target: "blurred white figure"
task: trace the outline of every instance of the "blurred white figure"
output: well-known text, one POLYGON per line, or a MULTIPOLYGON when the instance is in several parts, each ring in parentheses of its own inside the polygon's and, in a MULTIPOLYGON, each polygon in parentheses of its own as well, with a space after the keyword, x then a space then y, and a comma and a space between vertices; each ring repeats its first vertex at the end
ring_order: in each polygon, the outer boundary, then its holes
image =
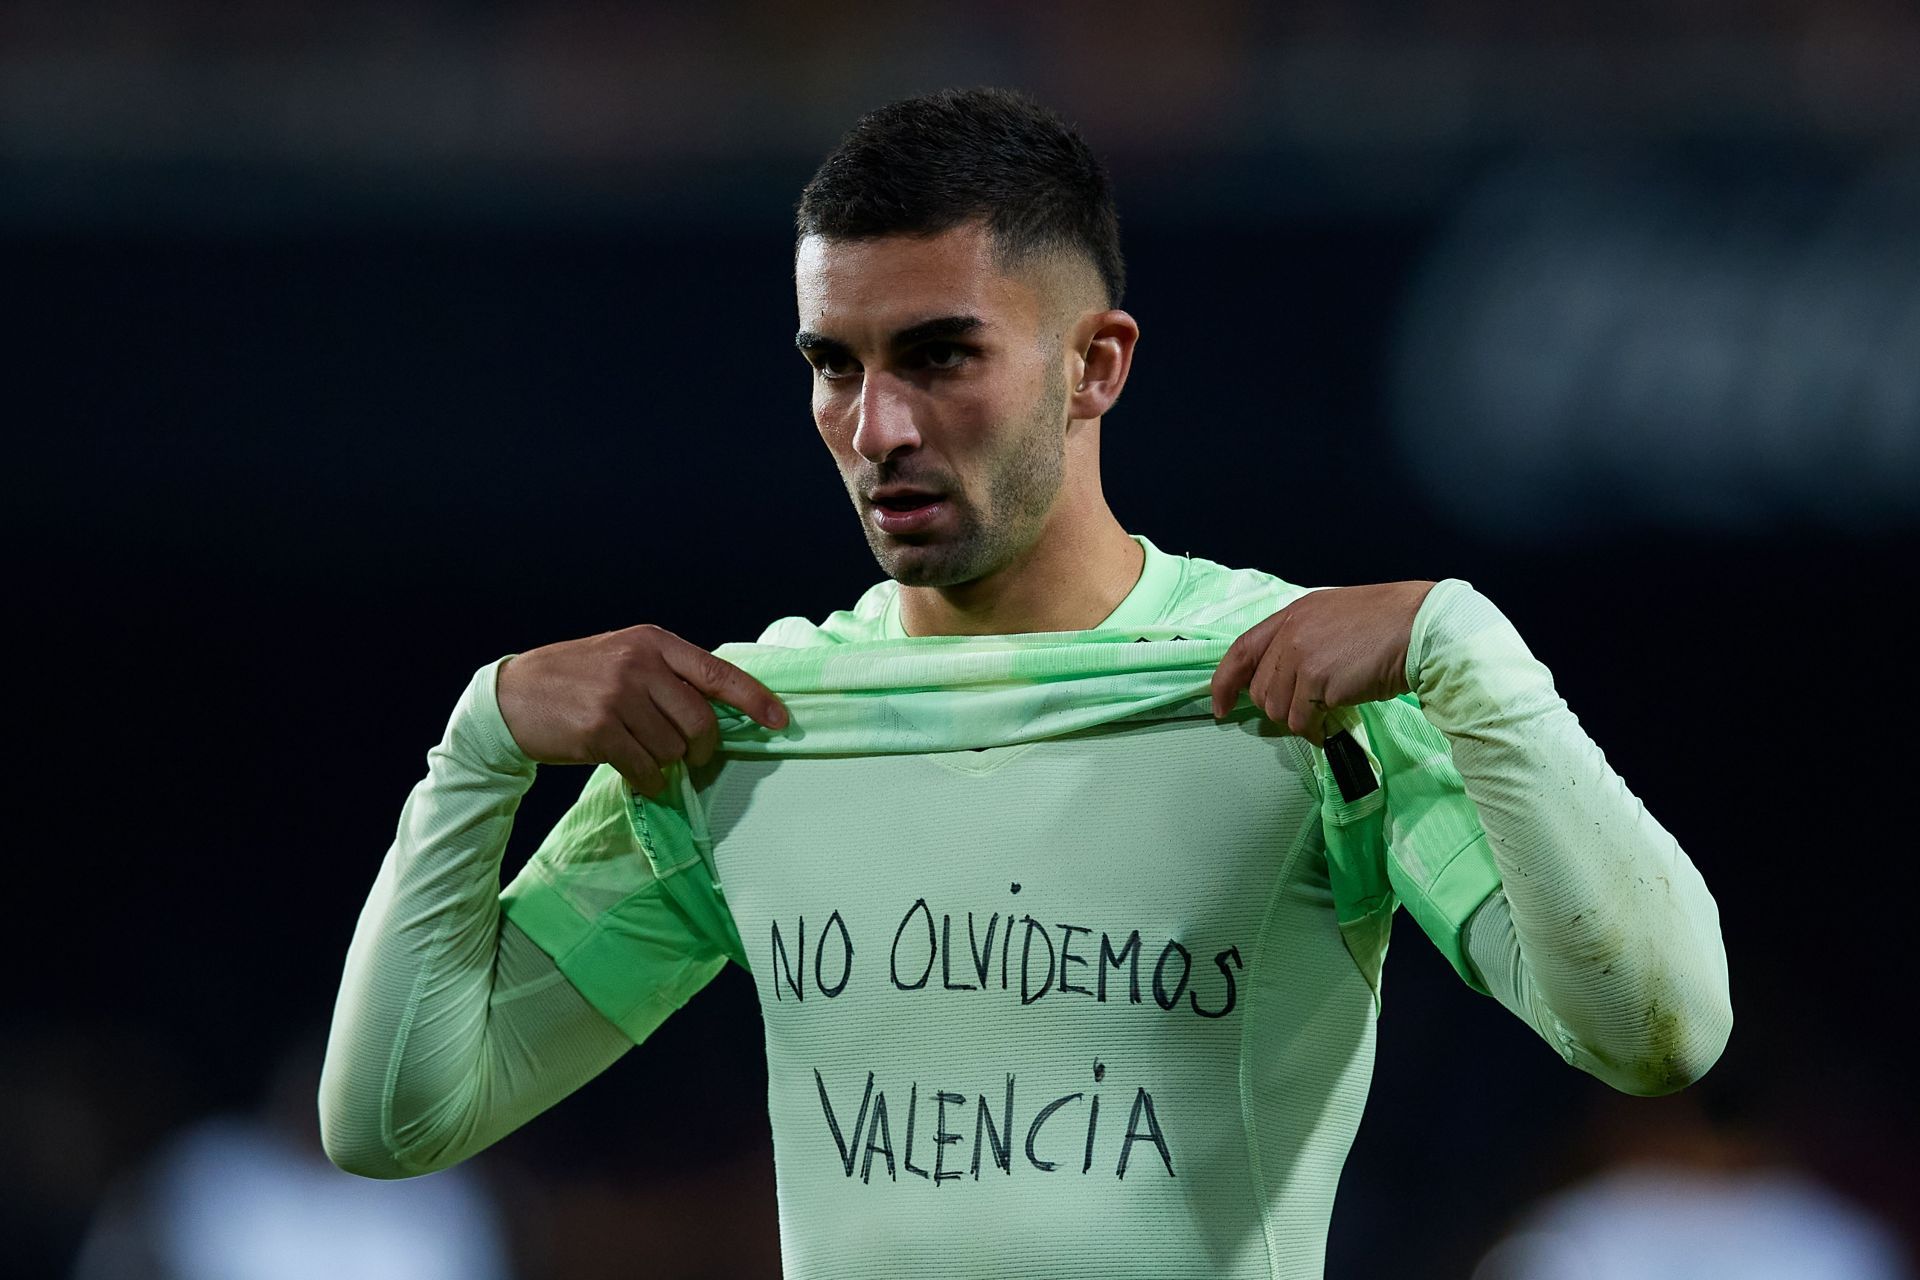
POLYGON ((358 1178, 339 1169, 323 1154, 311 1101, 316 1087, 321 1042, 311 1038, 282 1057, 261 1115, 219 1115, 180 1131, 143 1167, 121 1178, 96 1209, 73 1270, 73 1280, 510 1280, 510 1267, 494 1201, 473 1171, 462 1167, 392 1182, 358 1178))
POLYGON ((1472 1280, 1906 1280, 1910 1277, 1901 1245, 1880 1222, 1826 1188, 1787 1167, 1716 1170, 1648 1162, 1617 1167, 1544 1201, 1481 1260, 1472 1280))

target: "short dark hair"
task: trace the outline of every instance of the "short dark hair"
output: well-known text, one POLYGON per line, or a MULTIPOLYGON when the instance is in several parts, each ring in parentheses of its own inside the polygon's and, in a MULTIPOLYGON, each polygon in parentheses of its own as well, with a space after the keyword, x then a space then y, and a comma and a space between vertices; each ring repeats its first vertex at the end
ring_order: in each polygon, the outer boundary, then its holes
POLYGON ((835 239, 863 239, 891 234, 934 235, 974 218, 984 218, 998 254, 1008 260, 1057 251, 1083 253, 1100 275, 1109 308, 1120 304, 1125 281, 1116 214, 1107 171, 1071 124, 1020 91, 986 87, 944 90, 884 105, 861 116, 807 183, 796 206, 796 245, 810 234, 835 239))

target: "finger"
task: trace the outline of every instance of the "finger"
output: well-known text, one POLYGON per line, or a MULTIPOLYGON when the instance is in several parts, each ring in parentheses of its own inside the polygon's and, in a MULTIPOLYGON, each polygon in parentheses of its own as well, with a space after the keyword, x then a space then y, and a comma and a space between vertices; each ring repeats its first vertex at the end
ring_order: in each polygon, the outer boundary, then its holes
POLYGON ((609 729, 598 743, 598 751, 602 759, 613 765, 626 781, 631 789, 649 797, 656 796, 665 790, 665 778, 652 757, 622 722, 609 729))
POLYGON ((1327 710, 1324 684, 1304 676, 1296 680, 1287 716, 1287 724, 1291 731, 1319 747, 1324 745, 1324 722, 1327 710))
POLYGON ((675 726, 649 698, 641 702, 620 706, 619 714, 627 731, 663 773, 668 765, 686 755, 688 742, 675 726))
POLYGON ((697 690, 745 713, 766 727, 777 729, 786 724, 786 709, 770 689, 748 673, 705 650, 674 638, 677 642, 668 644, 661 650, 669 668, 697 690))
POLYGON ((1256 704, 1269 719, 1279 725, 1286 722, 1296 680, 1296 670, 1284 645, 1274 644, 1264 655, 1249 685, 1249 692, 1256 704))
POLYGON ((1245 688, 1278 625, 1278 614, 1252 628, 1235 639, 1217 667, 1210 683, 1213 715, 1218 718, 1228 713, 1237 701, 1239 692, 1245 688))
POLYGON ((684 739, 688 763, 696 766, 705 764, 711 757, 719 742, 718 722, 710 703, 695 689, 683 680, 659 680, 648 686, 648 693, 656 708, 684 739))

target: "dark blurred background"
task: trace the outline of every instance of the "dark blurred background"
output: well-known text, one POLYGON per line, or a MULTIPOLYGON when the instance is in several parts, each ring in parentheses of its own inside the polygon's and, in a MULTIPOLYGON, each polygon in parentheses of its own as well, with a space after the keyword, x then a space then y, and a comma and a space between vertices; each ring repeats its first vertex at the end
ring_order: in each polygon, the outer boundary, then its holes
MULTIPOLYGON (((1909 1057, 1912 735, 1899 721, 1920 502, 1920 11, 1892 0, 1537 6, 1499 0, 1334 4, 615 5, 583 2, 139 3, 0 7, 0 269, 13 299, 0 527, 13 551, 12 959, 0 1035, 0 1230, 10 1275, 180 1275, 180 1250, 225 1248, 203 1213, 164 1207, 219 1134, 277 1132, 306 1204, 343 1196, 335 1239, 423 1191, 339 1173, 319 1153, 312 1084, 348 938, 407 794, 473 669, 507 651, 649 621, 707 647, 848 605, 879 575, 808 415, 806 366, 791 350, 790 208, 815 163, 861 110, 936 86, 1023 86, 1077 122, 1114 172, 1141 340, 1130 388, 1103 430, 1107 494, 1122 522, 1163 546, 1312 585, 1463 576, 1512 617, 1611 763, 1699 864, 1721 907, 1737 1017, 1731 1045, 1707 1079, 1673 1099, 1628 1101, 1567 1066, 1499 1006, 1466 990, 1404 917, 1388 970, 1375 1087, 1331 1224, 1329 1276, 1463 1276, 1542 1199, 1637 1159, 1710 1172, 1791 1171, 1843 1220, 1911 1252, 1920 1195, 1909 1057)), ((501 1276, 774 1275, 777 1228, 758 1015, 747 976, 732 969, 599 1080, 458 1170, 422 1178, 494 1225, 501 1276)), ((587 771, 547 765, 522 809, 507 875, 573 799, 587 771)), ((291 1220, 246 1262, 193 1275, 305 1275, 266 1259, 306 1229, 291 1220)))

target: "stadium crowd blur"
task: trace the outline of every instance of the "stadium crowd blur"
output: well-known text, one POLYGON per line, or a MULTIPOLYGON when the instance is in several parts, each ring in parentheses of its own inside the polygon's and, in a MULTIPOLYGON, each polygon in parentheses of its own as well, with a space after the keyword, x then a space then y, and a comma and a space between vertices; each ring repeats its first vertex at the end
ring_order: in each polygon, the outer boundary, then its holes
MULTIPOLYGON (((405 797, 472 669, 504 652, 647 621, 708 646, 848 605, 878 574, 808 420, 803 366, 791 353, 790 207, 815 162, 860 110, 943 84, 1016 84, 1073 118, 1113 167, 1142 341, 1130 388, 1104 429, 1106 490, 1120 520, 1163 546, 1312 585, 1464 576, 1504 608, 1620 774, 1696 860, 1720 904, 1735 998, 1733 1041, 1706 1080, 1668 1099, 1626 1099, 1564 1065, 1512 1016, 1465 989, 1408 923, 1389 963, 1374 1089, 1333 1217, 1328 1276, 1907 1276, 1920 1239, 1914 1093, 1899 1050, 1911 995, 1911 735, 1900 722, 1920 485, 1920 9, 1890 0, 1536 6, 1500 0, 1328 4, 610 5, 599 3, 26 3, 0 7, 0 259, 15 311, 5 409, 16 747, 9 868, 14 942, 0 1043, 0 1214, 7 1275, 192 1280, 320 1276, 727 1277, 777 1273, 776 1211, 757 1014, 746 975, 731 969, 603 1078, 466 1165, 407 1184, 353 1179, 320 1153, 311 1086, 347 940, 405 797)), ((547 766, 522 808, 507 875, 574 797, 586 771, 547 766)))

